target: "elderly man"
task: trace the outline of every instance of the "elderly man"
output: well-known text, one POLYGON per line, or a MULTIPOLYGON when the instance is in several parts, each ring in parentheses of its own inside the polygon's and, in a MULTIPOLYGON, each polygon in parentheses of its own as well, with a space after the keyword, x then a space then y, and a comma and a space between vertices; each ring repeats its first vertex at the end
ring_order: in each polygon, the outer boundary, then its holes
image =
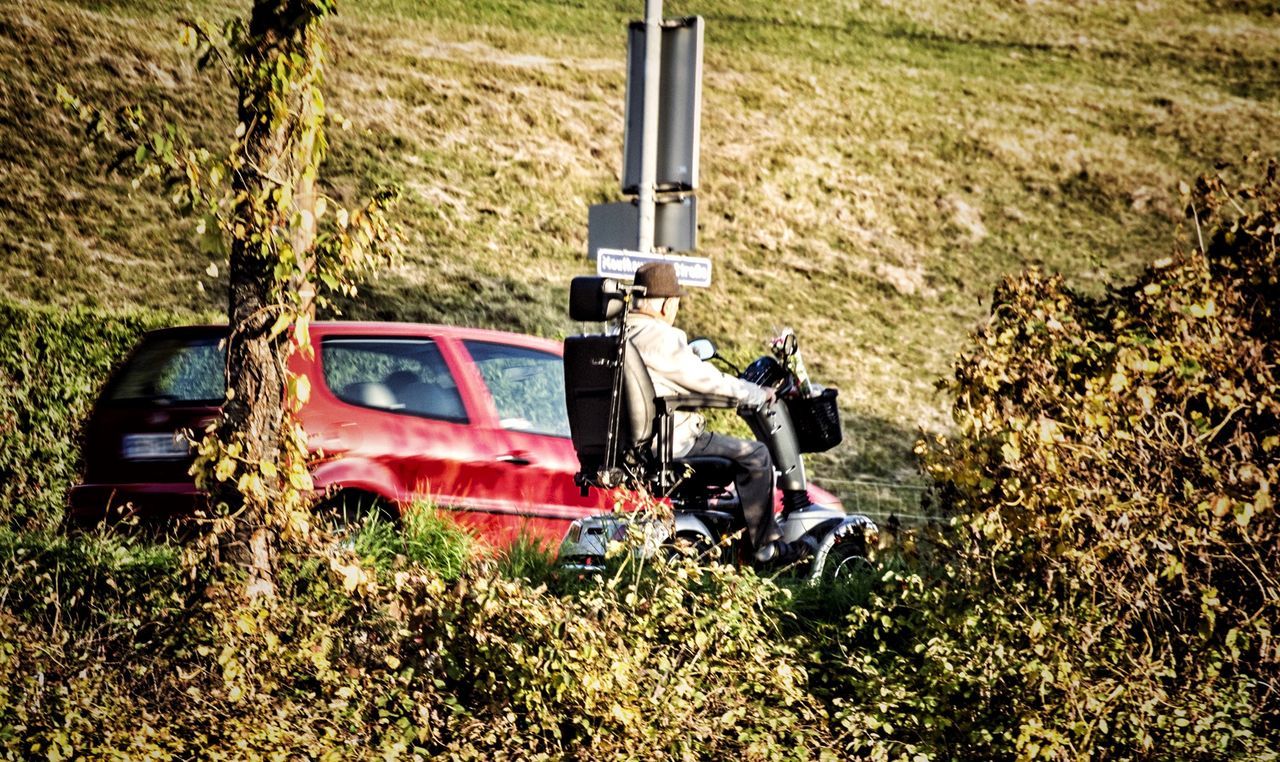
MULTIPOLYGON (((708 362, 702 360, 689 348, 686 334, 673 326, 684 291, 678 282, 675 268, 670 263, 655 262, 643 265, 635 273, 634 284, 645 288, 644 296, 636 299, 627 321, 627 335, 645 363, 659 397, 691 393, 723 395, 737 399, 742 406, 758 408, 775 403, 773 391, 724 373, 708 362)), ((758 562, 773 565, 794 562, 813 550, 811 539, 785 543, 773 515, 774 467, 768 448, 761 442, 744 440, 704 430, 704 418, 696 413, 680 411, 674 414, 673 452, 676 457, 697 456, 720 456, 734 461, 740 467, 735 481, 749 540, 758 562)))

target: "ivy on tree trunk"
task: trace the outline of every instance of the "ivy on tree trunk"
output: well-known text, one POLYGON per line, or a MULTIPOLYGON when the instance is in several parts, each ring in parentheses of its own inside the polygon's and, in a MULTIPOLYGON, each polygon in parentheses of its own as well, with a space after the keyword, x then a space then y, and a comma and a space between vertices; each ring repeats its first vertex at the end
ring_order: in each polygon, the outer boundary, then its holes
MULTIPOLYGON (((322 65, 316 24, 333 9, 327 2, 256 0, 241 48, 238 112, 242 142, 231 185, 237 224, 231 233, 228 318, 232 329, 227 347, 228 397, 218 432, 221 442, 241 442, 243 460, 251 466, 275 462, 287 420, 285 367, 290 353, 289 336, 275 327, 282 305, 281 287, 291 290, 292 306, 306 314, 312 306, 305 289, 310 249, 315 237, 315 173, 320 160, 323 103, 317 87, 322 65), (300 274, 282 283, 280 262, 305 264, 291 269, 300 274)), ((221 541, 224 560, 244 569, 249 597, 274 593, 274 552, 282 520, 269 514, 281 505, 280 470, 269 468, 270 476, 260 473, 261 495, 246 494, 237 480, 216 481, 210 498, 225 511, 238 516, 232 532, 221 541)))
POLYGON ((83 104, 62 85, 57 88, 62 105, 83 123, 93 140, 116 145, 116 165, 136 167, 135 186, 147 178, 164 178, 167 194, 181 210, 202 217, 198 230, 213 232, 214 248, 228 256, 227 394, 221 418, 205 432, 191 471, 197 487, 208 492, 215 515, 206 546, 216 549, 215 559, 245 574, 245 593, 251 598, 275 594, 274 565, 278 544, 310 536, 308 503, 314 489, 307 467, 312 454, 295 415, 310 395, 306 379, 287 370, 292 352, 311 353, 308 325, 317 305, 330 305, 329 294, 356 295, 358 280, 396 256, 399 233, 384 217, 393 194, 384 191, 361 207, 349 211, 317 191, 318 168, 326 152, 321 23, 336 12, 336 0, 255 0, 247 24, 235 20, 216 33, 200 21, 184 21, 182 43, 201 49, 200 65, 222 64, 236 89, 238 122, 232 152, 224 157, 194 145, 179 125, 154 126, 142 104, 108 113, 83 104))

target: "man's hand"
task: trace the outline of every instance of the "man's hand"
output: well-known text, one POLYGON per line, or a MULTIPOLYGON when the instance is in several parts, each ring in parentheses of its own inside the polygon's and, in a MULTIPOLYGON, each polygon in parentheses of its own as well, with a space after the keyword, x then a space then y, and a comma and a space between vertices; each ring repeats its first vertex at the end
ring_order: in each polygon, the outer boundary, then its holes
POLYGON ((771 387, 761 387, 764 392, 765 400, 764 407, 772 406, 776 401, 777 397, 775 389, 771 387))

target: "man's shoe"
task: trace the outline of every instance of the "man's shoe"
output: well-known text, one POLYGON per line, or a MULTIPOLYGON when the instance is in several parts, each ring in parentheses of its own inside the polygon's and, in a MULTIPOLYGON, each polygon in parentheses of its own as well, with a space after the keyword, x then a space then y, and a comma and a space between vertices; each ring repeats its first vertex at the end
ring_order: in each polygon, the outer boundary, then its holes
POLYGON ((774 541, 757 551, 755 558, 758 566, 765 568, 780 568, 793 565, 816 554, 818 546, 817 541, 811 537, 806 535, 793 542, 774 541))

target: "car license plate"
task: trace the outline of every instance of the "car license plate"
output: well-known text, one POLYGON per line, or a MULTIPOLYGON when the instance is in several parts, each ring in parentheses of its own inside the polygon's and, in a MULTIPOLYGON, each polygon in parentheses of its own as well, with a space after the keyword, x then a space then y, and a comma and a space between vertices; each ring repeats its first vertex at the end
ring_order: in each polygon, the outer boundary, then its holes
POLYGON ((179 459, 188 455, 191 450, 185 437, 178 433, 155 433, 153 434, 129 434, 124 436, 122 442, 122 455, 125 460, 146 460, 179 459))

